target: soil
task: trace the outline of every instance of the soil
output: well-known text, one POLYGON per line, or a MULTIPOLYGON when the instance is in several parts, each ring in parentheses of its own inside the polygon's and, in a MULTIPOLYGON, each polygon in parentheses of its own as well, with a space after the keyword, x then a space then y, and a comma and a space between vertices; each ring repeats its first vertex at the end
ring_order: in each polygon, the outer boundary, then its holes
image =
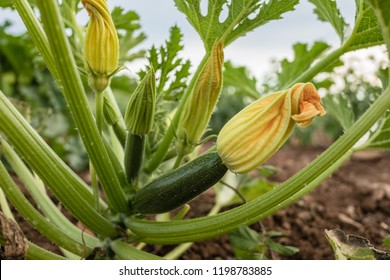
MULTIPOLYGON (((385 250, 383 243, 384 237, 390 235, 390 152, 367 152, 357 154, 328 179, 310 193, 297 202, 274 215, 263 220, 262 225, 268 231, 272 230, 280 232, 284 235, 274 240, 282 244, 297 247, 299 252, 291 256, 284 256, 273 253, 267 256, 273 259, 292 259, 317 260, 334 259, 334 254, 324 234, 325 229, 339 229, 348 234, 358 235, 368 239, 373 246, 380 250, 385 250)), ((317 148, 287 147, 277 152, 268 163, 278 168, 278 172, 268 179, 277 182, 282 182, 298 171, 319 155, 324 149, 317 148)), ((182 255, 181 259, 235 259, 227 234, 217 238, 195 243, 182 255)), ((213 204, 213 191, 211 190, 200 196, 191 203, 190 216, 201 216, 206 214, 213 204)), ((17 218, 27 238, 37 244, 53 251, 58 252, 57 248, 24 222, 21 217, 17 218)), ((148 246, 144 249, 162 256, 170 250, 171 246, 148 246)), ((259 230, 256 224, 253 229, 259 230)))

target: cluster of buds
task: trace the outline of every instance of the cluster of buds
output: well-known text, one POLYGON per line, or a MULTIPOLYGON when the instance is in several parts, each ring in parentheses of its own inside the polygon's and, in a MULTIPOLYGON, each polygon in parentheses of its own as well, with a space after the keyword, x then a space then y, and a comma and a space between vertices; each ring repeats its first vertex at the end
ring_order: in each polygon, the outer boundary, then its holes
POLYGON ((98 92, 102 92, 107 88, 110 83, 111 76, 118 70, 119 50, 119 42, 117 32, 109 11, 106 0, 81 0, 84 6, 88 12, 90 19, 87 29, 85 40, 84 55, 84 61, 86 72, 87 70, 89 84, 94 91, 98 92))
POLYGON ((299 83, 289 89, 268 95, 250 104, 228 121, 219 133, 217 141, 217 150, 223 162, 232 172, 239 173, 243 173, 248 172, 256 168, 265 161, 280 148, 290 135, 295 124, 304 127, 310 125, 314 118, 324 115, 325 111, 321 104, 321 100, 313 84, 309 83, 299 83))
POLYGON ((181 154, 189 154, 199 143, 199 141, 206 129, 221 91, 222 83, 224 56, 222 43, 217 43, 214 47, 210 56, 206 62, 186 102, 176 131, 179 140, 178 151, 181 154))

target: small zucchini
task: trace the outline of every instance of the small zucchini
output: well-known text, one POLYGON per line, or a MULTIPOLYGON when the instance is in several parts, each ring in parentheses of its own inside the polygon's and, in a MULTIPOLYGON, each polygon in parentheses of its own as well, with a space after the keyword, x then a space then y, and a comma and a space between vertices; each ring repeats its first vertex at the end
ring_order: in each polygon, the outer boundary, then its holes
POLYGON ((223 163, 217 152, 213 152, 202 155, 179 168, 167 173, 153 181, 136 193, 132 205, 135 213, 148 214, 154 214, 168 212, 186 203, 211 187, 221 179, 227 171, 227 167, 223 163))

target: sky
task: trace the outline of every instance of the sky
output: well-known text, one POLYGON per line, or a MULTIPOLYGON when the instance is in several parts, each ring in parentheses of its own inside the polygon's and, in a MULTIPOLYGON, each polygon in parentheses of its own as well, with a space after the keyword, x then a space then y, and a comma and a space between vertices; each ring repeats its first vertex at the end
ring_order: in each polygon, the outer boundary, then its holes
MULTIPOLYGON (((339 38, 330 24, 319 21, 313 12, 314 6, 307 0, 301 0, 294 11, 283 14, 283 19, 270 22, 249 33, 244 37, 240 38, 225 49, 225 60, 231 60, 235 65, 246 66, 255 77, 259 78, 271 70, 271 59, 292 58, 292 47, 294 43, 299 42, 311 44, 315 41, 322 40, 335 47, 339 45, 339 38)), ((183 42, 185 47, 182 52, 182 56, 191 60, 193 65, 197 65, 204 54, 202 43, 199 37, 182 13, 177 10, 173 0, 108 0, 109 7, 120 6, 127 10, 135 10, 140 16, 142 31, 149 37, 141 46, 147 49, 154 44, 159 47, 168 38, 170 27, 176 24, 181 28, 184 34, 183 42)), ((346 21, 352 25, 354 16, 355 0, 338 0, 337 3, 346 21)), ((19 32, 23 28, 18 15, 9 11, 0 10, 0 23, 7 18, 15 22, 13 32, 19 32)), ((143 65, 144 61, 139 61, 131 65, 135 71, 143 65)), ((79 18, 80 22, 87 22, 86 13, 81 13, 79 18)), ((377 48, 363 53, 365 55, 378 52, 377 48)), ((208 1, 202 0, 202 4, 206 5, 208 1)))

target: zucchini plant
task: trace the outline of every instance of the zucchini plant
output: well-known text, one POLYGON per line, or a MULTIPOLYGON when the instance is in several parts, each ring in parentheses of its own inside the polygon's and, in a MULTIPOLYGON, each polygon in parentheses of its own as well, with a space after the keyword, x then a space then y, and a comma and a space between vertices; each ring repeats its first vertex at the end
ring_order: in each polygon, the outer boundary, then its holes
POLYGON ((291 178, 244 204, 221 212, 222 204, 217 202, 208 216, 187 219, 188 202, 215 185, 217 191, 224 187, 221 181, 229 179, 230 185, 236 186, 240 177, 258 168, 285 143, 296 125, 305 127, 326 114, 314 78, 336 63, 342 55, 348 52, 379 45, 390 46, 389 0, 356 0, 356 16, 351 29, 332 0, 319 1, 311 0, 319 19, 332 25, 340 38, 340 46, 332 49, 326 44, 315 44, 315 50, 284 64, 277 83, 265 94, 258 94, 252 80, 247 79, 248 86, 231 76, 230 81, 251 92, 243 98, 251 103, 225 123, 216 137, 204 137, 223 88, 226 47, 251 31, 273 20, 281 20, 282 15, 295 9, 300 1, 218 0, 208 1, 206 14, 202 12, 200 0, 173 0, 178 10, 184 14, 203 42, 205 56, 190 75, 190 62, 180 57, 182 34, 178 26, 172 27, 166 44, 160 47, 153 46, 146 54, 147 63, 139 73, 139 85, 119 90, 114 86, 122 71, 126 71, 123 62, 143 53, 132 53, 131 48, 144 39, 143 35, 133 34, 128 19, 135 16, 118 8, 109 9, 110 1, 102 0, 35 0, 0 0, 0 7, 14 7, 22 19, 35 45, 63 96, 89 158, 91 186, 84 182, 53 150, 20 113, 4 93, 0 91, 0 150, 2 157, 0 172, 2 227, 0 242, 7 250, 7 258, 52 259, 73 259, 102 257, 112 259, 155 259, 160 258, 142 250, 144 244, 178 244, 165 258, 178 258, 191 243, 234 231, 257 222, 294 202, 316 187, 335 171, 358 149, 389 149, 390 88, 383 82, 383 91, 366 111, 321 155, 291 178), (23 238, 16 244, 10 238, 9 228, 23 237, 23 230, 16 227, 7 201, 35 228, 60 248, 63 255, 53 253, 23 238), (82 229, 71 223, 49 198, 48 189, 82 225, 82 229), (19 177, 35 202, 29 202, 11 177, 12 172, 19 177), (76 13, 85 8, 89 17, 88 27, 77 24, 76 13), (355 145, 366 134, 369 139, 362 145, 355 145), (206 152, 201 149, 206 142, 211 144, 206 152), (93 91, 93 103, 87 96, 93 91), (13 246, 23 249, 15 252, 13 246), (93 234, 85 234, 86 228, 93 234))

